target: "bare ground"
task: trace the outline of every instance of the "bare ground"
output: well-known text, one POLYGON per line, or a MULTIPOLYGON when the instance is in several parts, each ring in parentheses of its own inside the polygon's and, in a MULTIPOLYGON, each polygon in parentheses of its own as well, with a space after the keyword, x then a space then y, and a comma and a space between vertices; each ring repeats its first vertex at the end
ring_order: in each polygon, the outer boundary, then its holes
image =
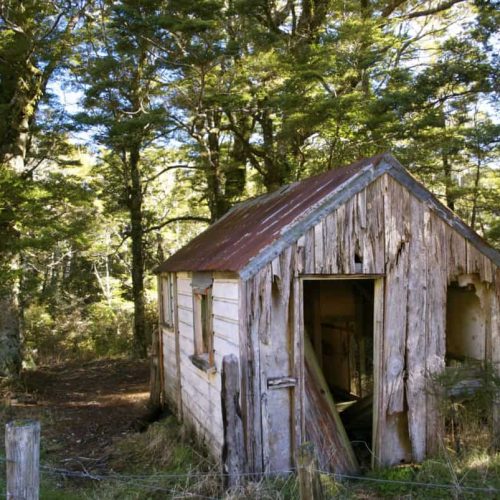
POLYGON ((0 416, 3 431, 6 422, 13 419, 39 419, 42 426, 42 460, 67 468, 80 468, 84 466, 94 470, 106 467, 107 449, 114 439, 136 431, 147 417, 149 367, 147 361, 121 360, 100 360, 82 363, 72 363, 49 367, 42 367, 34 371, 26 371, 14 389, 6 384, 2 386, 3 407, 0 416))

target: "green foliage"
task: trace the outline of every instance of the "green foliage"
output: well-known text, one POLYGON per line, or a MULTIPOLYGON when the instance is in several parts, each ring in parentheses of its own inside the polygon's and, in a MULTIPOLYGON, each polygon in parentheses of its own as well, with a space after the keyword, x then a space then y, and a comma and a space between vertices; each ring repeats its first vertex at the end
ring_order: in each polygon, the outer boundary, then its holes
POLYGON ((485 491, 474 491, 474 487, 486 490, 490 488, 498 490, 500 486, 500 453, 489 453, 484 452, 469 452, 460 459, 452 454, 439 459, 429 459, 418 465, 404 466, 388 469, 384 469, 370 473, 367 477, 374 478, 373 483, 368 480, 361 485, 362 481, 349 483, 355 488, 353 498, 363 498, 363 493, 373 495, 379 495, 385 498, 399 498, 403 496, 414 496, 441 499, 468 498, 472 499, 487 495, 485 491), (355 493, 359 491, 359 496, 355 493))
POLYGON ((475 453, 495 448, 496 431, 493 422, 493 408, 500 392, 500 379, 495 366, 472 360, 467 360, 460 363, 456 362, 456 366, 447 367, 443 373, 435 377, 434 385, 441 395, 441 412, 446 421, 447 432, 446 444, 462 457, 466 453, 475 453))
POLYGON ((55 309, 47 305, 32 304, 25 312, 25 366, 30 368, 39 364, 55 363, 71 359, 88 359, 95 357, 125 355, 130 353, 133 340, 131 327, 133 315, 133 311, 129 302, 115 303, 112 308, 106 302, 96 302, 85 308, 80 303, 78 307, 68 305, 55 309))

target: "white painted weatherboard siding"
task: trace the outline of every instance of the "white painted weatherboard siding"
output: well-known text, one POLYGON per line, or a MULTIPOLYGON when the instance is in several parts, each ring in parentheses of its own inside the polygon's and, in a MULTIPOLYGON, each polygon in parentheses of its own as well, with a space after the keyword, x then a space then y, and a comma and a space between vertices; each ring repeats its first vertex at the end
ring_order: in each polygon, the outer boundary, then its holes
POLYGON ((164 371, 163 369, 165 395, 169 403, 175 406, 177 397, 176 395, 177 387, 177 371, 175 349, 175 331, 162 325, 161 330, 163 338, 163 355, 164 371))
MULTIPOLYGON (((223 355, 232 354, 239 356, 238 307, 239 291, 237 279, 214 279, 212 292, 213 304, 213 324, 216 373, 208 374, 193 365, 190 359, 194 352, 193 309, 193 297, 190 274, 183 273, 177 275, 177 299, 180 355, 180 365, 183 418, 191 423, 216 457, 220 457, 222 451, 223 441, 222 413, 221 408, 221 371, 223 355)), ((173 365, 164 371, 170 375, 174 374, 175 366, 175 349, 164 356, 165 364, 170 363, 174 355, 173 365)), ((165 350, 175 348, 173 342, 168 342, 168 347, 165 342, 165 350)), ((172 390, 171 386, 166 383, 166 391, 172 390)))

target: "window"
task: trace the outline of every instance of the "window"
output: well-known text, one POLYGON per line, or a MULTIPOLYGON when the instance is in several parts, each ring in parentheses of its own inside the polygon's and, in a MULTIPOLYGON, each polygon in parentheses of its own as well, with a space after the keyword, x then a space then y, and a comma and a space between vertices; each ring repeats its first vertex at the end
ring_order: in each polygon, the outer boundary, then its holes
POLYGON ((173 280, 171 274, 161 276, 160 282, 160 289, 161 311, 161 320, 162 324, 168 327, 173 327, 173 280))
POLYGON ((208 371, 214 368, 213 330, 212 325, 212 279, 205 276, 195 276, 193 278, 193 303, 194 325, 194 354, 191 359, 194 364, 201 369, 208 371))

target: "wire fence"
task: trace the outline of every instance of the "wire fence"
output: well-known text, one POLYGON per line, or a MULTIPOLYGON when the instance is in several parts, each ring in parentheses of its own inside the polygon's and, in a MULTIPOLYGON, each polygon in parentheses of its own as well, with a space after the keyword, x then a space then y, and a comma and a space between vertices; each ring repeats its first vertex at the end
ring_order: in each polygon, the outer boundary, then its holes
MULTIPOLYGON (((204 472, 195 471, 182 473, 124 474, 111 473, 107 474, 97 473, 86 470, 73 470, 41 464, 40 469, 42 476, 47 476, 51 478, 62 478, 86 480, 97 482, 113 482, 125 485, 130 490, 162 493, 177 498, 186 498, 217 499, 223 496, 222 485, 223 479, 227 474, 217 470, 204 472), (204 495, 198 491, 192 493, 186 490, 193 481, 209 480, 219 483, 220 495, 214 496, 204 495), (179 489, 179 483, 183 483, 184 488, 179 489), (173 487, 168 487, 171 482, 173 487)), ((448 491, 456 495, 468 493, 478 495, 500 497, 500 489, 493 487, 484 487, 463 485, 458 482, 447 483, 437 482, 427 482, 381 478, 358 475, 338 474, 316 468, 314 471, 324 477, 328 477, 334 482, 346 486, 350 483, 367 483, 397 487, 440 490, 448 491)), ((296 485, 292 488, 292 483, 297 481, 297 469, 286 469, 288 470, 271 471, 265 474, 264 478, 257 479, 256 473, 241 473, 237 475, 242 478, 242 483, 256 481, 260 482, 277 478, 282 479, 282 489, 293 489, 298 495, 298 489, 296 485)), ((6 457, 0 457, 0 462, 7 463, 6 457)), ((0 488, 0 496, 6 493, 0 488)))

